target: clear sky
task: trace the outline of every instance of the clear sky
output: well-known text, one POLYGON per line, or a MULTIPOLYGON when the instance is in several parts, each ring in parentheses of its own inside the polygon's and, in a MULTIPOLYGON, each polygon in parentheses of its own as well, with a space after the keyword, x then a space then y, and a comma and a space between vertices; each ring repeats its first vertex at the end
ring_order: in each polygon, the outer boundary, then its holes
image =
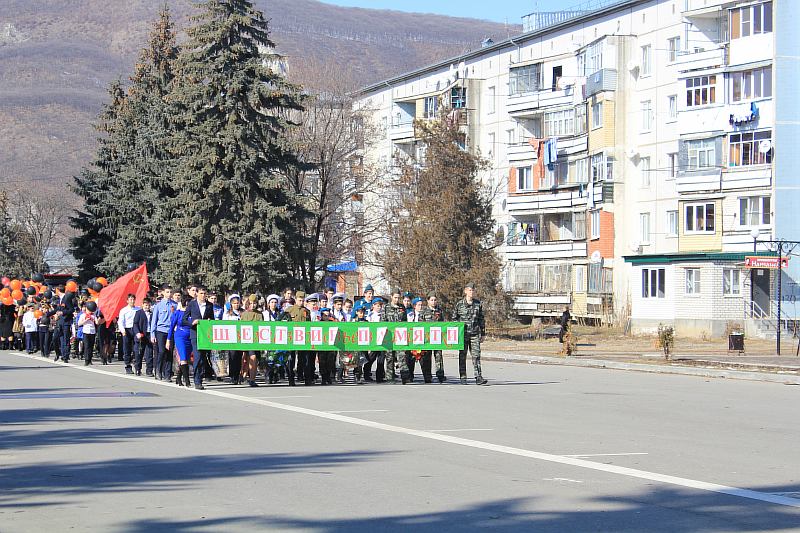
POLYGON ((440 14, 454 16, 461 16, 517 24, 521 24, 521 17, 534 11, 550 11, 568 8, 579 3, 579 0, 431 0, 321 0, 326 3, 346 6, 381 9, 392 9, 402 11, 440 14))

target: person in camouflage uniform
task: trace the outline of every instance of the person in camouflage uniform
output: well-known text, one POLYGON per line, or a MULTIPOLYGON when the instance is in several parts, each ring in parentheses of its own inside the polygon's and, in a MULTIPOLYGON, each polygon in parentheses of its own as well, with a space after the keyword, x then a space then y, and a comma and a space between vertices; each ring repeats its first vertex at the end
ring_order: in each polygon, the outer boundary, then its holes
MULTIPOLYGON (((444 321, 444 314, 441 308, 437 304, 437 298, 434 292, 428 294, 427 304, 429 305, 423 309, 419 318, 419 322, 439 322, 444 321)), ((435 361, 436 367, 436 377, 441 384, 446 381, 444 369, 442 350, 434 350, 429 353, 435 361)), ((430 356, 426 359, 423 355, 422 366, 423 375, 426 383, 432 382, 430 356)))
POLYGON ((467 352, 470 352, 474 369, 476 384, 483 385, 488 381, 482 377, 480 358, 480 348, 481 340, 485 334, 485 321, 482 306, 479 300, 474 298, 475 287, 473 283, 468 283, 464 289, 464 298, 456 303, 453 315, 453 322, 464 322, 464 347, 459 352, 459 372, 461 384, 467 384, 466 363, 467 352))
MULTIPOLYGON (((403 384, 408 383, 410 377, 405 352, 397 351, 386 351, 385 368, 386 379, 393 383, 396 382, 396 375, 395 364, 399 362, 401 380, 403 384)), ((391 294, 390 302, 385 306, 384 313, 384 320, 387 322, 407 322, 406 310, 401 301, 401 293, 400 289, 394 289, 391 294)))

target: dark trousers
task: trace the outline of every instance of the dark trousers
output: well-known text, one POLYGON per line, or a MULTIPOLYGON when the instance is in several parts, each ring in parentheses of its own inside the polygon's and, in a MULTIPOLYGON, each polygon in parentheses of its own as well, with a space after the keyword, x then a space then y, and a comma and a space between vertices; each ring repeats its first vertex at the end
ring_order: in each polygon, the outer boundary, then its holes
POLYGON ((61 326, 61 357, 64 362, 68 361, 70 357, 71 326, 71 324, 65 324, 61 326))
POLYGON ((405 355, 409 373, 409 379, 413 380, 416 366, 417 360, 410 352, 405 352, 405 355))
POLYGON ((25 332, 25 348, 28 353, 32 353, 36 351, 36 345, 38 338, 37 332, 25 332))
POLYGON ((84 364, 87 365, 92 363, 92 358, 94 350, 96 334, 90 334, 84 333, 83 337, 84 357, 84 364))
POLYGON ((318 352, 319 360, 319 367, 322 383, 332 383, 336 369, 335 370, 336 352, 324 351, 318 352))
POLYGON ((196 333, 192 330, 191 340, 193 355, 194 358, 193 363, 193 379, 196 386, 202 385, 208 357, 208 351, 204 350, 198 350, 198 346, 196 333))
POLYGON ((166 343, 168 334, 165 332, 159 332, 155 332, 156 344, 153 348, 156 355, 155 358, 155 364, 157 375, 159 372, 164 380, 171 380, 173 373, 173 362, 172 351, 166 348, 166 343))
POLYGON ((134 348, 135 341, 133 332, 133 328, 126 328, 126 333, 122 337, 122 342, 123 358, 126 368, 130 368, 133 360, 135 356, 135 346, 134 348))
POLYGON ((385 352, 381 351, 367 352, 367 361, 364 365, 363 370, 364 377, 366 378, 371 376, 373 363, 377 363, 375 374, 376 380, 380 382, 385 380, 385 352))
POLYGON ((240 379, 242 368, 242 363, 243 351, 228 351, 228 373, 230 378, 233 383, 238 383, 240 379))
POLYGON ((295 372, 297 380, 304 380, 306 363, 306 352, 292 352, 293 363, 292 365, 296 370, 295 372))
MULTIPOLYGON (((153 346, 149 337, 145 335, 144 337, 135 339, 135 343, 134 347, 135 353, 135 360, 134 364, 137 372, 141 372, 143 359, 145 362, 147 375, 153 375, 153 346)), ((130 368, 130 365, 126 358, 126 368, 130 368)))
POLYGON ((50 349, 50 333, 49 329, 45 328, 41 328, 38 330, 39 348, 42 356, 49 357, 50 349))
POLYGON ((420 365, 423 376, 424 382, 428 383, 432 382, 432 359, 431 361, 432 351, 423 351, 422 356, 420 360, 420 365))

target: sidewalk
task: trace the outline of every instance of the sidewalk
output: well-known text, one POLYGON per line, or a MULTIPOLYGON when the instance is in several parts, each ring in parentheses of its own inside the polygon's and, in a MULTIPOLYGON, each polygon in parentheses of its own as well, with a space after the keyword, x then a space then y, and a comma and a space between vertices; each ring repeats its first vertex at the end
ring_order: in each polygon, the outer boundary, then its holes
POLYGON ((682 352, 673 355, 670 361, 665 360, 664 355, 653 348, 649 351, 642 346, 615 346, 619 350, 611 351, 591 345, 583 346, 579 343, 577 355, 567 357, 558 355, 560 345, 555 341, 508 342, 486 342, 481 356, 483 360, 535 364, 544 364, 613 369, 657 373, 690 375, 706 377, 751 380, 800 385, 800 357, 795 357, 795 350, 786 345, 782 346, 783 356, 765 353, 738 355, 707 346, 698 347, 697 353, 682 352))

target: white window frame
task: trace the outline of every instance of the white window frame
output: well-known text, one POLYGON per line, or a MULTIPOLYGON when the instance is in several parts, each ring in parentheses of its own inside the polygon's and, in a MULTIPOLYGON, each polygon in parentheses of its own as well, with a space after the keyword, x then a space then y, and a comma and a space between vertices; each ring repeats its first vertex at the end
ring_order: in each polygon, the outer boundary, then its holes
POLYGON ((575 108, 571 108, 550 112, 544 114, 545 136, 549 137, 572 136, 575 132, 575 108))
POLYGON ((512 146, 516 144, 516 128, 511 128, 506 130, 506 141, 508 146, 512 146))
POLYGON ((510 68, 509 73, 509 95, 513 96, 533 93, 542 90, 543 79, 542 78, 542 63, 532 64, 510 68))
POLYGON ((433 119, 437 118, 439 106, 439 101, 438 96, 429 96, 424 98, 424 119, 433 119))
POLYGON ((533 184, 532 166, 524 166, 522 167, 516 167, 517 181, 517 191, 530 191, 534 190, 533 184))
POLYGON ((688 296, 700 296, 702 287, 701 282, 701 269, 695 267, 685 268, 685 294, 688 296))
POLYGON ((668 95, 668 121, 673 121, 677 120, 678 109, 677 108, 677 95, 668 95))
POLYGON ((600 238, 600 222, 601 218, 599 209, 590 211, 590 240, 596 240, 600 238))
POLYGON ((488 105, 487 114, 494 114, 496 111, 496 86, 492 86, 487 89, 487 95, 488 105))
POLYGON ((643 299, 662 299, 666 298, 666 268, 642 268, 642 291, 641 295, 643 299))
POLYGON ((666 236, 672 238, 678 237, 679 223, 679 214, 678 210, 668 210, 666 214, 666 236))
POLYGON ((487 138, 488 136, 488 141, 489 147, 488 154, 490 158, 493 158, 496 152, 496 134, 493 132, 489 132, 487 138))
POLYGON ((575 273, 575 284, 573 290, 578 293, 583 293, 587 292, 587 265, 574 265, 575 273))
POLYGON ((680 54, 681 39, 679 35, 668 39, 668 61, 673 64, 677 59, 680 54))
POLYGON ((650 211, 645 213, 640 213, 640 244, 644 246, 645 245, 649 245, 651 241, 651 215, 650 211))
POLYGON ((708 235, 716 233, 716 225, 717 207, 715 202, 702 202, 698 203, 687 203, 683 205, 684 215, 684 234, 691 235, 703 234, 708 235), (710 219, 713 227, 708 230, 708 221, 709 207, 710 205, 713 215, 710 219), (702 230, 697 228, 698 216, 698 212, 703 213, 699 220, 703 226, 702 230))
POLYGON ((723 268, 723 296, 734 297, 740 297, 742 293, 741 288, 741 280, 742 278, 740 269, 732 268, 723 268))
POLYGON ((771 225, 771 196, 749 196, 749 197, 739 197, 739 227, 762 227, 771 225), (753 225, 754 219, 757 223, 753 225))
POLYGON ((772 149, 765 153, 761 153, 759 149, 760 142, 764 140, 772 140, 772 130, 764 130, 760 131, 739 131, 728 135, 728 167, 733 168, 772 164, 772 149))
POLYGON ((653 116, 652 100, 646 100, 641 102, 641 132, 649 132, 652 130, 653 116))
POLYGON ((587 118, 587 107, 585 103, 583 103, 576 106, 575 109, 574 119, 575 123, 575 134, 578 135, 583 134, 587 132, 588 123, 587 118))
POLYGON ((641 47, 641 77, 649 77, 652 73, 652 46, 648 44, 641 47))
POLYGON ((669 168, 668 175, 668 179, 673 179, 677 176, 678 166, 678 152, 671 152, 667 154, 669 168))
POLYGON ((575 183, 583 183, 585 184, 589 182, 589 158, 581 158, 574 162, 575 168, 575 183))
POLYGON ((603 101, 599 101, 592 104, 592 124, 591 128, 592 130, 601 128, 603 125, 603 101))
POLYGON ((687 147, 686 146, 688 158, 687 170, 698 170, 716 167, 716 138, 707 138, 705 139, 696 139, 686 141, 687 147))
POLYGON ((642 188, 649 188, 651 185, 651 157, 641 157, 639 163, 639 168, 641 181, 640 182, 642 188))
POLYGON ((762 34, 771 33, 773 30, 772 15, 773 11, 772 1, 735 8, 729 10, 729 28, 731 40, 762 34))
POLYGON ((763 98, 771 98, 773 94, 772 66, 762 68, 731 73, 727 76, 729 87, 729 97, 731 102, 739 102, 763 98))
POLYGON ((717 75, 713 74, 687 78, 684 83, 686 91, 686 108, 697 107, 716 104, 717 84, 717 75))

